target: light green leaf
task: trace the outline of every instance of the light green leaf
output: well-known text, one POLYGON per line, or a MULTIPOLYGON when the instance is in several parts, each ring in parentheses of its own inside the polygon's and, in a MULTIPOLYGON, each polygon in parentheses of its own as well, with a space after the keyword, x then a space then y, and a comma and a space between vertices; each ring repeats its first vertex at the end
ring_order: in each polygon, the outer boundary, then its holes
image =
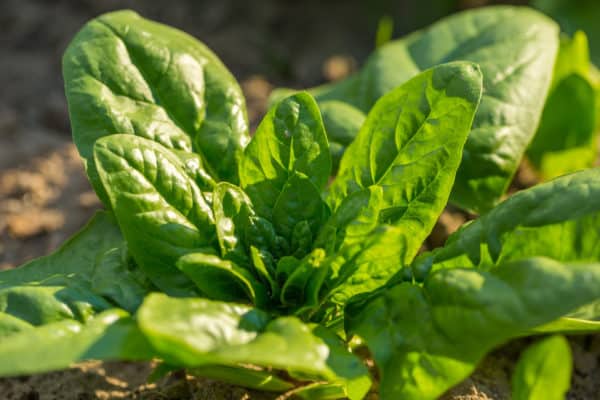
POLYGON ((331 168, 331 158, 329 152, 327 139, 318 107, 312 97, 306 93, 299 93, 284 99, 272 107, 260 124, 250 143, 245 149, 240 165, 240 176, 241 186, 251 199, 257 213, 268 220, 272 219, 273 210, 281 193, 290 179, 300 174, 306 177, 319 191, 323 189, 328 181, 331 168))
POLYGON ((598 243, 600 236, 600 204, 597 200, 600 196, 600 167, 565 176, 517 193, 478 219, 466 225, 449 237, 445 246, 419 256, 413 264, 413 274, 419 281, 431 270, 458 267, 475 267, 487 269, 504 261, 533 256, 544 256, 563 261, 600 261, 600 250, 598 243))
POLYGON ((517 400, 564 400, 570 385, 572 366, 572 357, 568 341, 563 336, 553 336, 542 340, 532 345, 523 352, 517 363, 512 380, 512 399, 517 400))
POLYGON ((336 376, 327 364, 329 352, 327 345, 319 338, 313 335, 309 327, 295 317, 282 317, 272 320, 266 313, 246 306, 213 301, 199 298, 176 299, 160 294, 153 294, 147 297, 138 314, 140 328, 166 361, 180 365, 191 367, 214 365, 236 366, 240 364, 249 364, 285 370, 315 379, 335 379, 336 376))
POLYGON ((369 346, 381 374, 380 395, 382 399, 434 399, 468 376, 487 352, 506 341, 551 321, 597 299, 600 295, 600 264, 563 264, 546 258, 533 258, 504 264, 488 272, 471 269, 452 269, 440 270, 428 276, 422 286, 406 282, 392 287, 369 299, 349 305, 345 311, 347 332, 360 336, 369 346))
POLYGON ((546 102, 538 130, 527 151, 527 155, 541 176, 545 180, 593 166, 597 154, 596 137, 596 128, 599 121, 596 120, 596 92, 589 78, 590 74, 590 65, 587 44, 587 38, 583 32, 577 32, 573 38, 562 38, 559 54, 556 61, 552 88, 546 102))
POLYGON ((38 373, 67 368, 75 363, 86 360, 150 360, 155 357, 155 353, 141 334, 132 318, 125 311, 114 309, 99 314, 84 324, 71 320, 66 320, 52 323, 35 328, 27 329, 4 338, 0 342, 0 376, 14 376, 38 373))
MULTIPOLYGON (((333 278, 339 273, 353 288, 338 287, 336 291, 347 291, 343 298, 367 289, 371 290, 403 266, 409 264, 430 232, 448 200, 465 141, 481 96, 481 72, 472 63, 451 63, 442 65, 422 73, 380 99, 370 112, 357 138, 348 148, 342 160, 339 173, 330 187, 328 201, 334 211, 334 216, 322 233, 327 238, 335 230, 335 243, 341 240, 340 259, 335 262, 344 266, 333 268, 333 278), (355 232, 344 232, 349 225, 355 232), (381 231, 377 234, 369 231, 376 228, 381 231), (393 225, 384 228, 381 223, 393 225)), ((319 243, 329 241, 322 236, 319 243)), ((337 286, 344 283, 338 280, 337 286)))
POLYGON ((248 128, 244 98, 236 81, 219 59, 206 47, 192 37, 176 29, 144 19, 132 11, 119 11, 103 15, 87 23, 71 42, 63 57, 63 72, 74 140, 86 164, 86 168, 92 184, 106 205, 108 200, 98 177, 93 158, 93 145, 98 138, 115 133, 125 133, 145 137, 169 148, 199 153, 214 178, 236 181, 237 177, 235 163, 248 139, 248 128))
POLYGON ((98 140, 94 147, 94 157, 98 172, 128 246, 136 261, 156 286, 168 293, 177 294, 193 294, 191 282, 176 269, 175 263, 181 256, 191 252, 199 252, 215 243, 216 239, 213 213, 203 194, 192 179, 186 174, 180 160, 164 147, 150 140, 132 135, 110 135, 98 140))

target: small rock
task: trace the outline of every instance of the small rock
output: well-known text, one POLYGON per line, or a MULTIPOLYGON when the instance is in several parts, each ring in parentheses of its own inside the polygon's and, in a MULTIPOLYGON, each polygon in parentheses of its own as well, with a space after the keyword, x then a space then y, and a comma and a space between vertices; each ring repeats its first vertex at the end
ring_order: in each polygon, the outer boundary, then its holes
POLYGON ((10 108, 0 108, 0 136, 5 134, 9 134, 14 132, 17 128, 18 124, 18 120, 16 111, 10 108))
POLYGON ((326 60, 323 66, 323 76, 329 81, 337 81, 346 78, 356 70, 356 66, 357 64, 354 58, 344 55, 334 55, 326 60))
POLYGON ((16 239, 25 239, 45 233, 53 231, 60 228, 64 225, 65 219, 63 214, 54 210, 29 210, 29 211, 9 216, 7 220, 7 226, 9 234, 16 239))
POLYGON ((466 219, 462 213, 450 211, 447 208, 440 216, 429 237, 427 243, 431 249, 438 247, 443 246, 449 235, 455 232, 459 227, 465 223, 466 219))
POLYGON ((97 208, 101 206, 102 205, 95 192, 91 191, 87 191, 79 195, 78 200, 79 205, 83 208, 89 209, 93 208, 97 208))
POLYGON ((41 117, 41 121, 44 126, 53 130, 67 134, 70 132, 68 109, 64 95, 54 92, 49 96, 44 106, 41 117))

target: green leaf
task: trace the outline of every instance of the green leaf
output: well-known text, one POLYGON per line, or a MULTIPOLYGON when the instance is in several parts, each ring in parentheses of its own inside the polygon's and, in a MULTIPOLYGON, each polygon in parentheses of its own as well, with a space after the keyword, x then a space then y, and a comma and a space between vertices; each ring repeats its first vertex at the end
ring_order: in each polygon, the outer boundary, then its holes
POLYGON ((223 260, 216 256, 208 254, 196 253, 191 253, 180 258, 177 262, 177 267, 197 285, 201 292, 209 298, 224 301, 235 301, 245 303, 250 302, 259 307, 265 307, 267 300, 267 292, 265 287, 246 269, 238 266, 234 263, 227 260, 223 260))
MULTIPOLYGON (((344 265, 333 269, 333 278, 338 274, 355 288, 338 287, 340 299, 374 288, 404 265, 409 264, 430 232, 448 200, 465 141, 481 96, 481 75, 477 67, 469 63, 452 63, 442 65, 422 73, 380 99, 370 112, 357 138, 348 148, 342 160, 339 173, 330 187, 328 201, 334 211, 334 216, 324 229, 318 242, 340 243, 340 259, 335 263, 344 265), (326 239, 335 231, 335 240, 326 239), (380 233, 371 233, 376 227, 380 233), (384 228, 381 223, 392 224, 384 228)), ((342 284, 342 279, 335 286, 342 284)))
POLYGON ((293 384, 282 379, 275 374, 269 371, 252 369, 240 367, 235 367, 216 365, 209 365, 211 366, 197 367, 186 371, 193 375, 211 379, 214 379, 228 383, 254 389, 265 391, 282 392, 294 388, 293 384))
POLYGON ((248 265, 250 261, 248 255, 248 250, 245 245, 246 241, 245 234, 245 227, 251 224, 250 218, 254 216, 254 212, 251 201, 245 193, 238 187, 226 182, 220 182, 215 188, 212 198, 213 206, 213 211, 215 218, 216 231, 222 257, 230 260, 240 265, 248 265))
POLYGON ((600 195, 600 167, 565 176, 517 193, 478 219, 466 225, 450 236, 444 247, 420 255, 413 264, 413 273, 417 280, 422 280, 429 271, 443 268, 464 267, 475 267, 487 269, 504 261, 533 256, 544 256, 563 261, 600 261, 600 249, 597 245, 600 237, 600 204, 597 200, 600 195))
POLYGON ((97 258, 106 252, 116 248, 120 248, 123 244, 123 239, 113 215, 107 212, 101 211, 96 213, 86 225, 52 254, 35 259, 15 269, 0 271, 0 288, 5 288, 24 283, 42 281, 56 275, 67 276, 89 281, 94 271, 97 258))
POLYGON ((0 289, 0 312, 16 317, 32 325, 41 325, 68 319, 83 322, 91 318, 100 311, 112 308, 112 305, 100 296, 92 292, 87 284, 62 276, 56 276, 43 281, 26 284, 16 285, 0 289))
POLYGON ((198 298, 176 299, 160 294, 151 294, 144 302, 138 314, 140 328, 166 361, 179 365, 190 367, 213 365, 236 366, 240 364, 248 364, 285 370, 319 379, 335 379, 336 376, 327 365, 329 351, 327 345, 319 338, 313 335, 309 327, 295 317, 282 317, 272 320, 265 312, 242 305, 219 302, 198 298))
POLYGON ((422 71, 437 65, 454 61, 470 61, 479 65, 483 74, 483 96, 463 153, 461 166, 457 174, 451 201, 467 209, 488 210, 499 200, 505 191, 537 127, 552 76, 552 69, 558 46, 558 27, 552 20, 528 8, 500 6, 465 11, 445 18, 427 28, 386 44, 375 51, 358 74, 338 83, 311 90, 319 102, 334 100, 343 101, 365 112, 369 111, 379 98, 422 71))
POLYGON ((392 287, 369 299, 351 304, 345 311, 347 332, 362 337, 369 347, 381 373, 380 393, 381 399, 434 399, 468 376, 487 352, 506 341, 551 321, 597 299, 600 295, 600 264, 563 264, 546 258, 534 258, 504 264, 488 272, 471 269, 450 269, 437 271, 427 277, 422 287, 406 282, 392 287))
POLYGON ((93 156, 93 145, 97 139, 115 133, 121 133, 142 136, 169 148, 199 153, 214 178, 236 181, 237 175, 235 163, 248 139, 248 128, 244 98, 236 81, 219 59, 206 47, 192 37, 176 29, 144 19, 132 11, 119 11, 103 15, 87 23, 71 42, 63 57, 63 72, 74 140, 85 162, 90 181, 106 205, 108 199, 97 174, 93 156))
POLYGON ((572 357, 568 341, 563 336, 553 336, 542 340, 527 348, 522 354, 517 363, 512 380, 512 399, 517 400, 564 400, 570 385, 572 366, 572 357))
POLYGON ((590 65, 587 44, 587 38, 583 32, 577 32, 572 39, 562 37, 560 50, 555 65, 552 90, 546 102, 538 130, 527 151, 527 155, 543 179, 547 180, 568 173, 591 167, 596 159, 597 150, 595 134, 598 121, 596 119, 596 92, 589 78, 590 74, 590 65))
POLYGON ((167 293, 176 294, 193 294, 191 282, 176 269, 175 262, 183 255, 193 252, 199 252, 216 242, 213 212, 203 194, 192 179, 186 174, 180 160, 161 145, 150 140, 132 135, 111 135, 98 140, 94 147, 94 157, 98 172, 128 246, 136 261, 156 286, 167 293))
POLYGON ((38 373, 67 368, 77 362, 93 359, 98 360, 150 360, 155 357, 155 353, 138 329, 134 321, 126 312, 116 309, 112 309, 99 314, 84 324, 71 320, 66 320, 52 323, 35 328, 27 329, 4 338, 0 342, 0 376, 14 376, 38 373))
POLYGON ((52 254, 31 261, 20 267, 0 272, 0 296, 3 310, 12 309, 21 318, 37 325, 68 318, 84 321, 97 312, 112 307, 107 299, 130 311, 134 311, 140 303, 144 295, 150 290, 151 286, 139 268, 128 260, 126 246, 113 216, 106 212, 97 212, 83 229, 72 237, 52 254))
POLYGON ((329 152, 327 139, 318 107, 312 97, 305 93, 298 93, 283 100, 271 108, 260 124, 250 143, 245 149, 240 165, 240 176, 241 186, 251 199, 257 214, 268 220, 272 219, 274 208, 284 188, 292 183, 290 179, 297 182, 297 176, 306 177, 319 191, 323 189, 328 181, 331 168, 331 158, 329 152))
MULTIPOLYGON (((321 197, 320 191, 311 181, 308 177, 297 172, 292 172, 283 187, 272 209, 272 220, 276 231, 291 243, 296 229, 301 228, 297 225, 302 225, 307 224, 310 229, 307 233, 312 236, 316 236, 322 226, 328 219, 330 212, 328 207, 321 197)), ((292 251, 297 250, 295 247, 292 251)))
POLYGON ((364 122, 366 117, 363 112, 347 103, 335 101, 324 101, 319 103, 319 106, 328 139, 332 161, 332 171, 335 173, 338 169, 341 158, 346 148, 355 138, 364 122))
POLYGON ((323 249, 316 249, 310 254, 309 254, 296 265, 294 265, 283 285, 280 296, 281 304, 303 309, 308 309, 318 305, 318 297, 319 291, 324 279, 324 273, 328 272, 327 265, 324 265, 326 254, 323 249))

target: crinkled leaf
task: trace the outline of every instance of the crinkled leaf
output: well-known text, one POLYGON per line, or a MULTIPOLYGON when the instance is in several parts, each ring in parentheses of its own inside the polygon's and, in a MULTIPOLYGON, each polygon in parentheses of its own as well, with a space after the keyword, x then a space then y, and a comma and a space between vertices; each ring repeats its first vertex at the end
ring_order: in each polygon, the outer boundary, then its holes
POLYGON ((506 190, 526 148, 536 130, 550 83, 558 46, 558 27, 552 20, 528 8, 499 6, 466 11, 444 18, 427 28, 386 44, 375 51, 358 74, 338 83, 311 90, 319 102, 334 100, 343 101, 367 113, 379 98, 424 70, 440 64, 459 60, 477 63, 481 68, 484 79, 483 96, 462 156, 462 161, 450 200, 464 208, 479 210, 489 210, 500 198, 506 190))
POLYGON ((119 11, 103 15, 87 23, 71 42, 63 57, 63 73, 74 139, 79 151, 86 163, 86 168, 93 186, 106 204, 108 199, 98 176, 92 155, 94 142, 101 137, 115 133, 125 133, 145 137, 169 148, 199 153, 213 176, 220 179, 237 180, 236 161, 248 139, 248 128, 244 98, 236 81, 219 59, 206 47, 192 37, 176 29, 144 19, 132 11, 119 11))
POLYGON ((521 355, 516 365, 512 379, 512 399, 517 400, 564 400, 570 385, 572 366, 572 357, 568 341, 563 336, 553 336, 541 340, 527 348, 521 355))
POLYGON ((155 353, 138 329, 134 321, 126 312, 116 309, 103 312, 84 324, 71 320, 65 320, 22 331, 0 340, 0 376, 13 376, 45 372, 69 367, 74 363, 86 360, 150 360, 155 357, 155 353))
POLYGON ((298 174, 305 176, 319 191, 323 189, 329 178, 331 163, 327 139, 319 110, 313 98, 306 93, 299 93, 284 99, 272 107, 260 124, 250 143, 245 149, 240 165, 240 176, 241 186, 251 199, 258 214, 268 220, 272 219, 273 209, 286 185, 290 185, 289 178, 295 179, 298 174))
POLYGON ((247 226, 251 223, 250 218, 254 216, 254 212, 251 201, 245 193, 238 187, 226 182, 220 182, 215 188, 212 198, 217 237, 219 242, 222 257, 231 260, 240 265, 248 265, 250 261, 248 255, 248 250, 245 245, 246 241, 245 236, 247 226))
POLYGON ((180 160, 159 143, 133 135, 111 135, 98 140, 94 147, 94 159, 100 177, 128 246, 136 261, 156 286, 168 293, 177 294, 193 294, 191 282, 176 269, 175 263, 182 255, 212 246, 215 241, 215 230, 213 213, 203 194, 195 183, 185 172, 180 160))
POLYGON ((346 328, 349 333, 359 335, 368 345, 380 370, 381 378, 380 395, 382 399, 434 399, 469 375, 487 352, 511 338, 522 335, 535 327, 552 321, 600 297, 600 264, 563 264, 546 258, 534 258, 504 264, 488 272, 472 269, 454 269, 440 270, 428 276, 423 287, 406 282, 392 287, 369 299, 353 304, 346 309, 346 328))
POLYGON ((214 255, 199 253, 191 253, 180 258, 177 262, 177 267, 196 284, 199 290, 209 298, 224 301, 250 302, 259 307, 265 307, 267 300, 267 291, 264 285, 258 280, 253 275, 250 271, 228 260, 224 260, 214 255))

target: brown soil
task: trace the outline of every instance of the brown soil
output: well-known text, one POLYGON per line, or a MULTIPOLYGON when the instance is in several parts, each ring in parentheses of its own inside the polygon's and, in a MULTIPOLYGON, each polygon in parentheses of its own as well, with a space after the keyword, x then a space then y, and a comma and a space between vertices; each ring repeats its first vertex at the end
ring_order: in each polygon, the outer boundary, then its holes
MULTIPOLYGON (((253 128, 266 110, 266 101, 273 86, 304 87, 343 77, 356 68, 372 48, 374 27, 378 17, 385 13, 395 15, 402 25, 397 34, 422 26, 449 10, 439 10, 435 16, 432 8, 406 1, 395 1, 393 9, 384 1, 366 8, 365 2, 331 1, 326 3, 315 1, 300 2, 267 0, 253 2, 215 1, 204 3, 181 0, 162 2, 77 0, 47 1, 3 0, 0 4, 0 166, 0 270, 15 267, 32 258, 49 253, 80 228, 101 205, 87 182, 77 153, 71 142, 68 118, 60 74, 60 57, 68 41, 87 19, 115 8, 133 8, 146 16, 182 28, 200 38, 216 51, 239 79, 248 100, 249 115, 253 128)), ((86 362, 65 371, 0 380, 0 400, 69 399, 274 399, 276 395, 255 392, 213 381, 176 374, 153 384, 145 383, 152 366, 147 363, 116 363, 86 362)), ((510 372, 525 340, 503 346, 487 358, 473 376, 443 397, 458 400, 508 399, 510 391, 510 372)), ((585 336, 571 339, 575 362, 573 384, 569 399, 600 399, 600 337, 585 336)), ((427 243, 429 248, 442 245, 446 237, 472 216, 449 207, 441 217, 427 243)), ((513 188, 529 187, 532 178, 524 168, 513 188)), ((368 397, 375 400, 378 394, 374 390, 368 397)), ((462 6, 472 5, 463 1, 462 6)))

